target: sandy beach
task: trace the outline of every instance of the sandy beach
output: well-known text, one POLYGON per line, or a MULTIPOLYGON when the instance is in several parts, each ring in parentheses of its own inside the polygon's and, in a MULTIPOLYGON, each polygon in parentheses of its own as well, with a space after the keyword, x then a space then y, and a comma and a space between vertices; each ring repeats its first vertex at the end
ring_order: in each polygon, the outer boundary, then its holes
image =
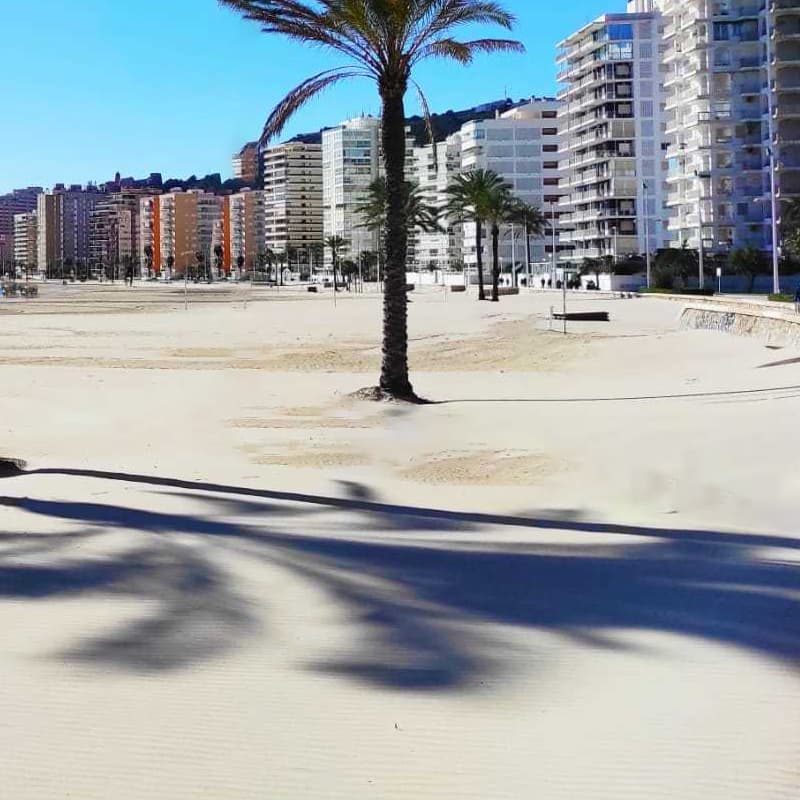
POLYGON ((420 290, 409 307, 413 379, 417 392, 433 402, 417 407, 355 401, 350 394, 375 382, 380 359, 380 295, 351 295, 238 287, 192 287, 186 312, 182 286, 151 288, 47 286, 37 301, 0 303, 0 457, 25 459, 27 472, 0 480, 0 798, 114 800, 384 799, 535 800, 794 800, 800 793, 800 458, 800 350, 718 333, 679 330, 680 304, 664 300, 570 296, 573 308, 610 311, 611 323, 572 323, 565 337, 547 318, 562 296, 541 291, 482 304, 467 296, 420 290))

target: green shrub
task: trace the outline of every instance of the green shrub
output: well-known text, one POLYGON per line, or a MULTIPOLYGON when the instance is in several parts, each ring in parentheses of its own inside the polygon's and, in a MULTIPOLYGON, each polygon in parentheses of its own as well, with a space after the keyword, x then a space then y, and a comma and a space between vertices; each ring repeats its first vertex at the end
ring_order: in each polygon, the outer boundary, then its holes
POLYGON ((785 292, 780 294, 771 294, 767 297, 770 301, 775 302, 790 303, 794 301, 794 296, 785 292))

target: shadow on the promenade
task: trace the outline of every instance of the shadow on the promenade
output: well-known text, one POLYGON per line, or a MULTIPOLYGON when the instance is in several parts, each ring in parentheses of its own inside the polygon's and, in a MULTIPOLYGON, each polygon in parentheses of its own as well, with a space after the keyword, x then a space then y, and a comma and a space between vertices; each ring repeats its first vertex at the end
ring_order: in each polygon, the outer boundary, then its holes
POLYGON ((642 527, 594 522, 577 513, 568 518, 483 514, 381 503, 370 486, 342 483, 343 496, 329 497, 88 470, 40 470, 37 474, 72 475, 178 489, 198 503, 197 513, 166 513, 114 505, 5 497, 0 504, 76 526, 73 536, 102 537, 123 529, 142 533, 141 543, 109 557, 80 557, 63 534, 36 538, 37 566, 25 566, 6 556, 5 545, 20 545, 26 534, 0 534, 0 598, 31 601, 44 597, 127 595, 145 601, 149 616, 96 637, 91 633, 63 656, 140 671, 181 667, 246 642, 258 629, 256 616, 234 574, 219 567, 218 550, 277 566, 327 592, 338 608, 344 609, 356 648, 320 654, 308 668, 394 689, 449 690, 468 687, 504 669, 511 651, 496 632, 501 625, 560 634, 586 646, 625 648, 619 631, 656 631, 687 636, 747 649, 796 666, 800 649, 800 564, 769 559, 768 548, 798 548, 798 541, 780 536, 642 527), (619 534, 630 538, 600 540, 587 536, 585 543, 536 543, 530 529, 619 534), (529 529, 521 543, 492 542, 484 530, 499 525, 529 529))

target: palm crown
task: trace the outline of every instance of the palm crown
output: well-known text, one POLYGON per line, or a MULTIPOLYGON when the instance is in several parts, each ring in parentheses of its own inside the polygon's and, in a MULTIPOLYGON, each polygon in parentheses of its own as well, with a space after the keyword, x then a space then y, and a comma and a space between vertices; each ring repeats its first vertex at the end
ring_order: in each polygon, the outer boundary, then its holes
MULTIPOLYGON (((439 212, 437 208, 427 202, 420 186, 414 182, 406 181, 404 185, 405 208, 407 224, 410 231, 417 229, 427 233, 433 233, 443 230, 438 222, 439 212)), ((363 226, 371 230, 379 231, 385 228, 387 220, 387 195, 385 178, 381 177, 372 182, 368 187, 366 197, 363 203, 356 207, 356 212, 362 216, 364 221, 363 226)))
POLYGON ((404 197, 405 171, 405 95, 411 83, 417 89, 426 119, 430 118, 427 101, 413 78, 413 68, 426 59, 444 58, 468 65, 478 53, 523 50, 520 42, 495 38, 457 39, 457 32, 473 25, 496 25, 510 30, 515 19, 499 3, 482 0, 218 0, 222 5, 239 11, 246 18, 260 24, 264 32, 282 35, 298 43, 322 46, 345 57, 344 65, 310 76, 287 95, 272 111, 262 131, 262 144, 280 133, 291 116, 305 103, 329 87, 352 78, 366 78, 374 81, 382 102, 381 138, 386 184, 385 274, 383 349, 380 389, 392 397, 415 399, 408 377, 407 301, 405 276, 408 230, 404 197))

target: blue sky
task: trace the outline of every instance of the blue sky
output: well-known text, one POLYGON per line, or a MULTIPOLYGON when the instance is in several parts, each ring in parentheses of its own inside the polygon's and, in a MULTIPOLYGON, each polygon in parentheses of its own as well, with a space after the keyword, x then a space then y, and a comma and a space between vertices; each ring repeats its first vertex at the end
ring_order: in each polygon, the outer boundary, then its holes
MULTIPOLYGON (((258 28, 210 0, 87 0, 0 0, 4 83, 0 98, 0 193, 21 186, 108 180, 117 171, 139 177, 159 170, 165 177, 214 172, 230 175, 230 154, 249 138, 255 138, 267 113, 286 91, 308 75, 336 64, 336 56, 261 34, 258 28)), ((506 0, 507 7, 519 17, 515 35, 528 47, 526 55, 486 56, 467 69, 437 63, 420 68, 418 76, 435 111, 465 107, 500 97, 551 93, 555 91, 554 43, 600 13, 624 10, 624 0, 506 0)), ((286 134, 317 129, 361 112, 379 111, 373 86, 363 80, 333 90, 314 101, 294 119, 286 134)), ((415 99, 409 96, 409 113, 418 110, 415 99)))

